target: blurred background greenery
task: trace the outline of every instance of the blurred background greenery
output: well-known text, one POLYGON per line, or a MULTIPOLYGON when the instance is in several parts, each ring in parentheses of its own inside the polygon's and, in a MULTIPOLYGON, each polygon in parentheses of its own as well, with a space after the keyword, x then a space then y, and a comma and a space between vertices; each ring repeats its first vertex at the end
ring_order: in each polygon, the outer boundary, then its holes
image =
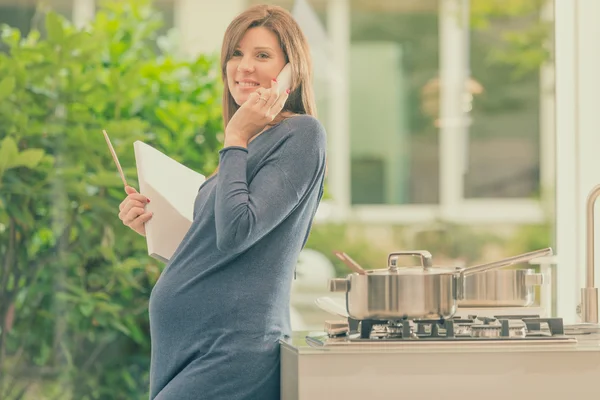
POLYGON ((155 33, 162 23, 162 15, 144 2, 105 2, 88 29, 78 30, 56 12, 39 10, 38 23, 27 35, 4 25, 1 38, 9 51, 0 55, 0 248, 2 271, 0 277, 0 399, 36 398, 129 399, 146 397, 149 349, 147 311, 147 299, 162 267, 146 255, 145 242, 122 225, 115 215, 125 194, 100 130, 107 129, 130 182, 135 186, 135 164, 130 146, 136 139, 145 141, 201 173, 208 174, 215 170, 222 129, 220 73, 215 55, 202 56, 190 61, 179 60, 160 46, 155 33))

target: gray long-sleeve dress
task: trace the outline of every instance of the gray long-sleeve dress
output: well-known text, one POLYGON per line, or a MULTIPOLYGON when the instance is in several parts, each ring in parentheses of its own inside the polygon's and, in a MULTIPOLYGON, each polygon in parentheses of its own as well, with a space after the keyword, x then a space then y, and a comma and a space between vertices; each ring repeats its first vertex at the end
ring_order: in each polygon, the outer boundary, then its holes
POLYGON ((149 309, 152 348, 150 398, 158 400, 219 399, 230 400, 247 399, 266 400, 279 399, 279 339, 290 333, 289 305, 291 284, 298 255, 306 241, 317 206, 322 196, 326 161, 326 137, 322 125, 312 116, 300 115, 289 118, 262 133, 245 148, 231 147, 221 150, 218 174, 208 179, 200 188, 195 202, 193 224, 153 289, 149 309))

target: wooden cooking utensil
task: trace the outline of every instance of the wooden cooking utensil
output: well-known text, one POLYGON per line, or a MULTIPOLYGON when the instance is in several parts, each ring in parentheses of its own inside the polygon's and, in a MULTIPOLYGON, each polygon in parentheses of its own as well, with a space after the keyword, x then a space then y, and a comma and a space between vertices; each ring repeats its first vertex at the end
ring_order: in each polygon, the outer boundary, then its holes
POLYGON ((124 186, 128 186, 127 182, 124 175, 122 168, 119 162, 118 158, 109 138, 107 133, 106 130, 102 130, 103 133, 108 146, 114 161, 116 165, 120 175, 122 181, 124 186))

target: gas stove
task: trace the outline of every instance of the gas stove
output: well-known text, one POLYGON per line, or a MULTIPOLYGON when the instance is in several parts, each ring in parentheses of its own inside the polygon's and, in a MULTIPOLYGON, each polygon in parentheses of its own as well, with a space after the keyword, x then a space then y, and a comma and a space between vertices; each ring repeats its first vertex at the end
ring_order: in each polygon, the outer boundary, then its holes
POLYGON ((562 318, 542 318, 530 315, 497 315, 492 317, 486 316, 468 315, 445 320, 425 320, 421 319, 388 321, 382 320, 356 320, 349 318, 342 320, 330 320, 325 322, 325 332, 310 334, 305 338, 308 344, 315 347, 348 346, 398 345, 403 346, 425 344, 487 344, 491 345, 510 344, 532 345, 537 344, 573 344, 578 342, 574 337, 565 335, 562 318))

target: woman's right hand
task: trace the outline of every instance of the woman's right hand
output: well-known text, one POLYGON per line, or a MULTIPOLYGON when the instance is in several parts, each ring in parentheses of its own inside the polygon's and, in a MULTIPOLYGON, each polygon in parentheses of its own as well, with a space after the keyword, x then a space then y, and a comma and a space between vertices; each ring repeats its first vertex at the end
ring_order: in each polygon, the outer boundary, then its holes
POLYGON ((153 213, 145 211, 145 205, 150 202, 150 200, 136 191, 137 190, 130 186, 126 186, 125 190, 128 195, 119 206, 120 211, 118 215, 124 224, 139 234, 145 237, 145 222, 151 219, 153 213))
POLYGON ((289 96, 289 89, 278 96, 279 86, 276 80, 272 80, 270 89, 260 88, 249 96, 245 103, 236 111, 227 125, 225 133, 224 147, 235 146, 247 147, 250 140, 255 136, 264 130, 268 123, 271 123, 282 110, 289 96))

